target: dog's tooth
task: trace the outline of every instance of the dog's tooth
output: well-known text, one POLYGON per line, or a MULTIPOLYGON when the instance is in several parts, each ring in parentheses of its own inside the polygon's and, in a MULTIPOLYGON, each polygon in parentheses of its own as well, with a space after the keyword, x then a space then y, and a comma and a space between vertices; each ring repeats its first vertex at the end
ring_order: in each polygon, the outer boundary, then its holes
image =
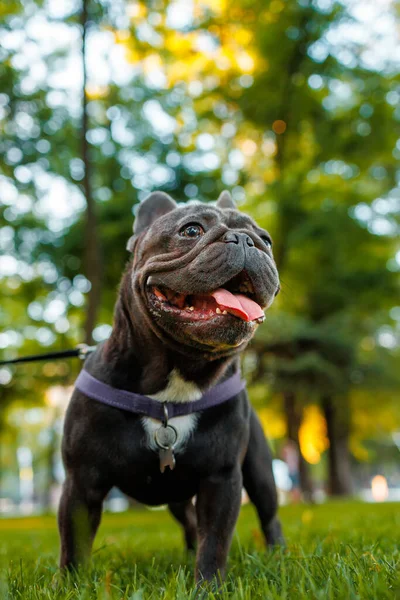
POLYGON ((194 311, 194 309, 195 311, 194 306, 190 306, 189 309, 190 311, 194 311))
POLYGON ((218 306, 216 309, 216 313, 218 314, 222 314, 222 312, 220 308, 218 306))
POLYGON ((222 313, 223 315, 227 315, 228 314, 226 310, 225 309, 222 313))

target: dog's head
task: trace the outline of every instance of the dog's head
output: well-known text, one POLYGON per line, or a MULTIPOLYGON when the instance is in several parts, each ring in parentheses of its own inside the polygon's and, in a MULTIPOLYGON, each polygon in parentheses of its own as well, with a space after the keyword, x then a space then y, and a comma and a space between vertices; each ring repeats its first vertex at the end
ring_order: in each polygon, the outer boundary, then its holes
POLYGON ((264 312, 271 304, 279 289, 279 278, 272 254, 270 236, 248 216, 237 211, 228 192, 223 192, 215 206, 200 203, 179 206, 166 194, 156 191, 141 203, 134 223, 134 234, 128 243, 128 250, 135 254, 129 269, 129 282, 131 286, 138 319, 147 316, 146 321, 160 339, 183 351, 196 349, 211 355, 224 356, 241 349, 253 335, 257 327, 264 319, 264 312))

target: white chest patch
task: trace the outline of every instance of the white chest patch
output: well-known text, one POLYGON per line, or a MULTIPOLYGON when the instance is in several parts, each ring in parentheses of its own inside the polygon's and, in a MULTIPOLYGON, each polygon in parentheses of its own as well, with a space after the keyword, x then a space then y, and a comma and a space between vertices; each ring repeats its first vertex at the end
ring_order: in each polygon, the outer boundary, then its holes
MULTIPOLYGON (((202 392, 194 383, 186 381, 182 378, 178 372, 174 369, 170 374, 167 387, 156 394, 148 396, 161 402, 175 402, 180 403, 191 402, 198 399, 202 396, 202 392)), ((174 449, 176 453, 180 451, 189 437, 196 427, 198 416, 197 414, 190 414, 171 418, 168 422, 176 429, 178 437, 174 449)), ((142 417, 142 423, 147 435, 147 445, 154 450, 158 449, 155 440, 155 432, 160 426, 160 421, 149 417, 142 417)))

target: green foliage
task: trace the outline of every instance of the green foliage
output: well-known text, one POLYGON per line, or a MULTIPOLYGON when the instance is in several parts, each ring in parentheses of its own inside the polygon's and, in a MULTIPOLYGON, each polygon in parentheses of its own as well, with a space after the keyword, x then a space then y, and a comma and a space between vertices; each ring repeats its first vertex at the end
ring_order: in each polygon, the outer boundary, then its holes
MULTIPOLYGON (((255 15, 255 45, 266 68, 253 71, 254 84, 234 98, 246 118, 264 132, 264 138, 276 142, 271 168, 276 174, 270 186, 261 184, 249 199, 248 209, 274 232, 275 254, 282 278, 282 294, 265 327, 260 330, 254 347, 260 362, 255 372, 278 391, 291 391, 306 402, 315 401, 327 394, 334 396, 344 412, 348 390, 362 388, 366 396, 372 384, 388 388, 398 384, 398 349, 386 349, 386 369, 373 351, 382 326, 395 335, 397 326, 387 313, 399 296, 399 267, 388 269, 397 246, 399 204, 396 174, 398 157, 396 143, 400 135, 398 106, 388 101, 391 92, 398 89, 399 78, 395 71, 366 68, 356 53, 348 62, 342 60, 340 48, 332 48, 327 37, 332 27, 338 28, 351 18, 342 4, 334 3, 322 10, 318 3, 291 3, 287 6, 259 2, 251 5, 255 15), (284 131, 271 136, 271 126, 277 120, 284 125, 284 131), (385 206, 386 231, 378 227, 379 212, 385 206), (271 207, 263 218, 261 210, 267 200, 271 207), (365 353, 366 338, 376 340, 365 353), (369 217, 360 217, 363 207, 369 217)), ((395 408, 394 429, 399 425, 400 413, 395 408)), ((260 159, 257 152, 252 167, 260 159)), ((385 348, 381 347, 378 354, 385 355, 385 348)))

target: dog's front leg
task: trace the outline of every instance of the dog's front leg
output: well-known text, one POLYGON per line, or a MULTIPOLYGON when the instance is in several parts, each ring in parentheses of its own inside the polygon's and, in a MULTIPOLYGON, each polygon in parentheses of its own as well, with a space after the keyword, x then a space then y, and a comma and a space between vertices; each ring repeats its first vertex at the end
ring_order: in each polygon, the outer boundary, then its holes
POLYGON ((108 489, 91 486, 88 482, 84 484, 69 474, 64 484, 58 512, 58 521, 61 543, 60 567, 70 569, 76 568, 88 562, 94 537, 101 520, 102 503, 108 489))
POLYGON ((215 577, 222 580, 225 575, 226 563, 234 529, 239 512, 241 501, 242 477, 241 470, 238 466, 233 469, 212 476, 201 481, 198 491, 196 505, 198 528, 198 548, 196 562, 196 581, 211 580, 215 577))

